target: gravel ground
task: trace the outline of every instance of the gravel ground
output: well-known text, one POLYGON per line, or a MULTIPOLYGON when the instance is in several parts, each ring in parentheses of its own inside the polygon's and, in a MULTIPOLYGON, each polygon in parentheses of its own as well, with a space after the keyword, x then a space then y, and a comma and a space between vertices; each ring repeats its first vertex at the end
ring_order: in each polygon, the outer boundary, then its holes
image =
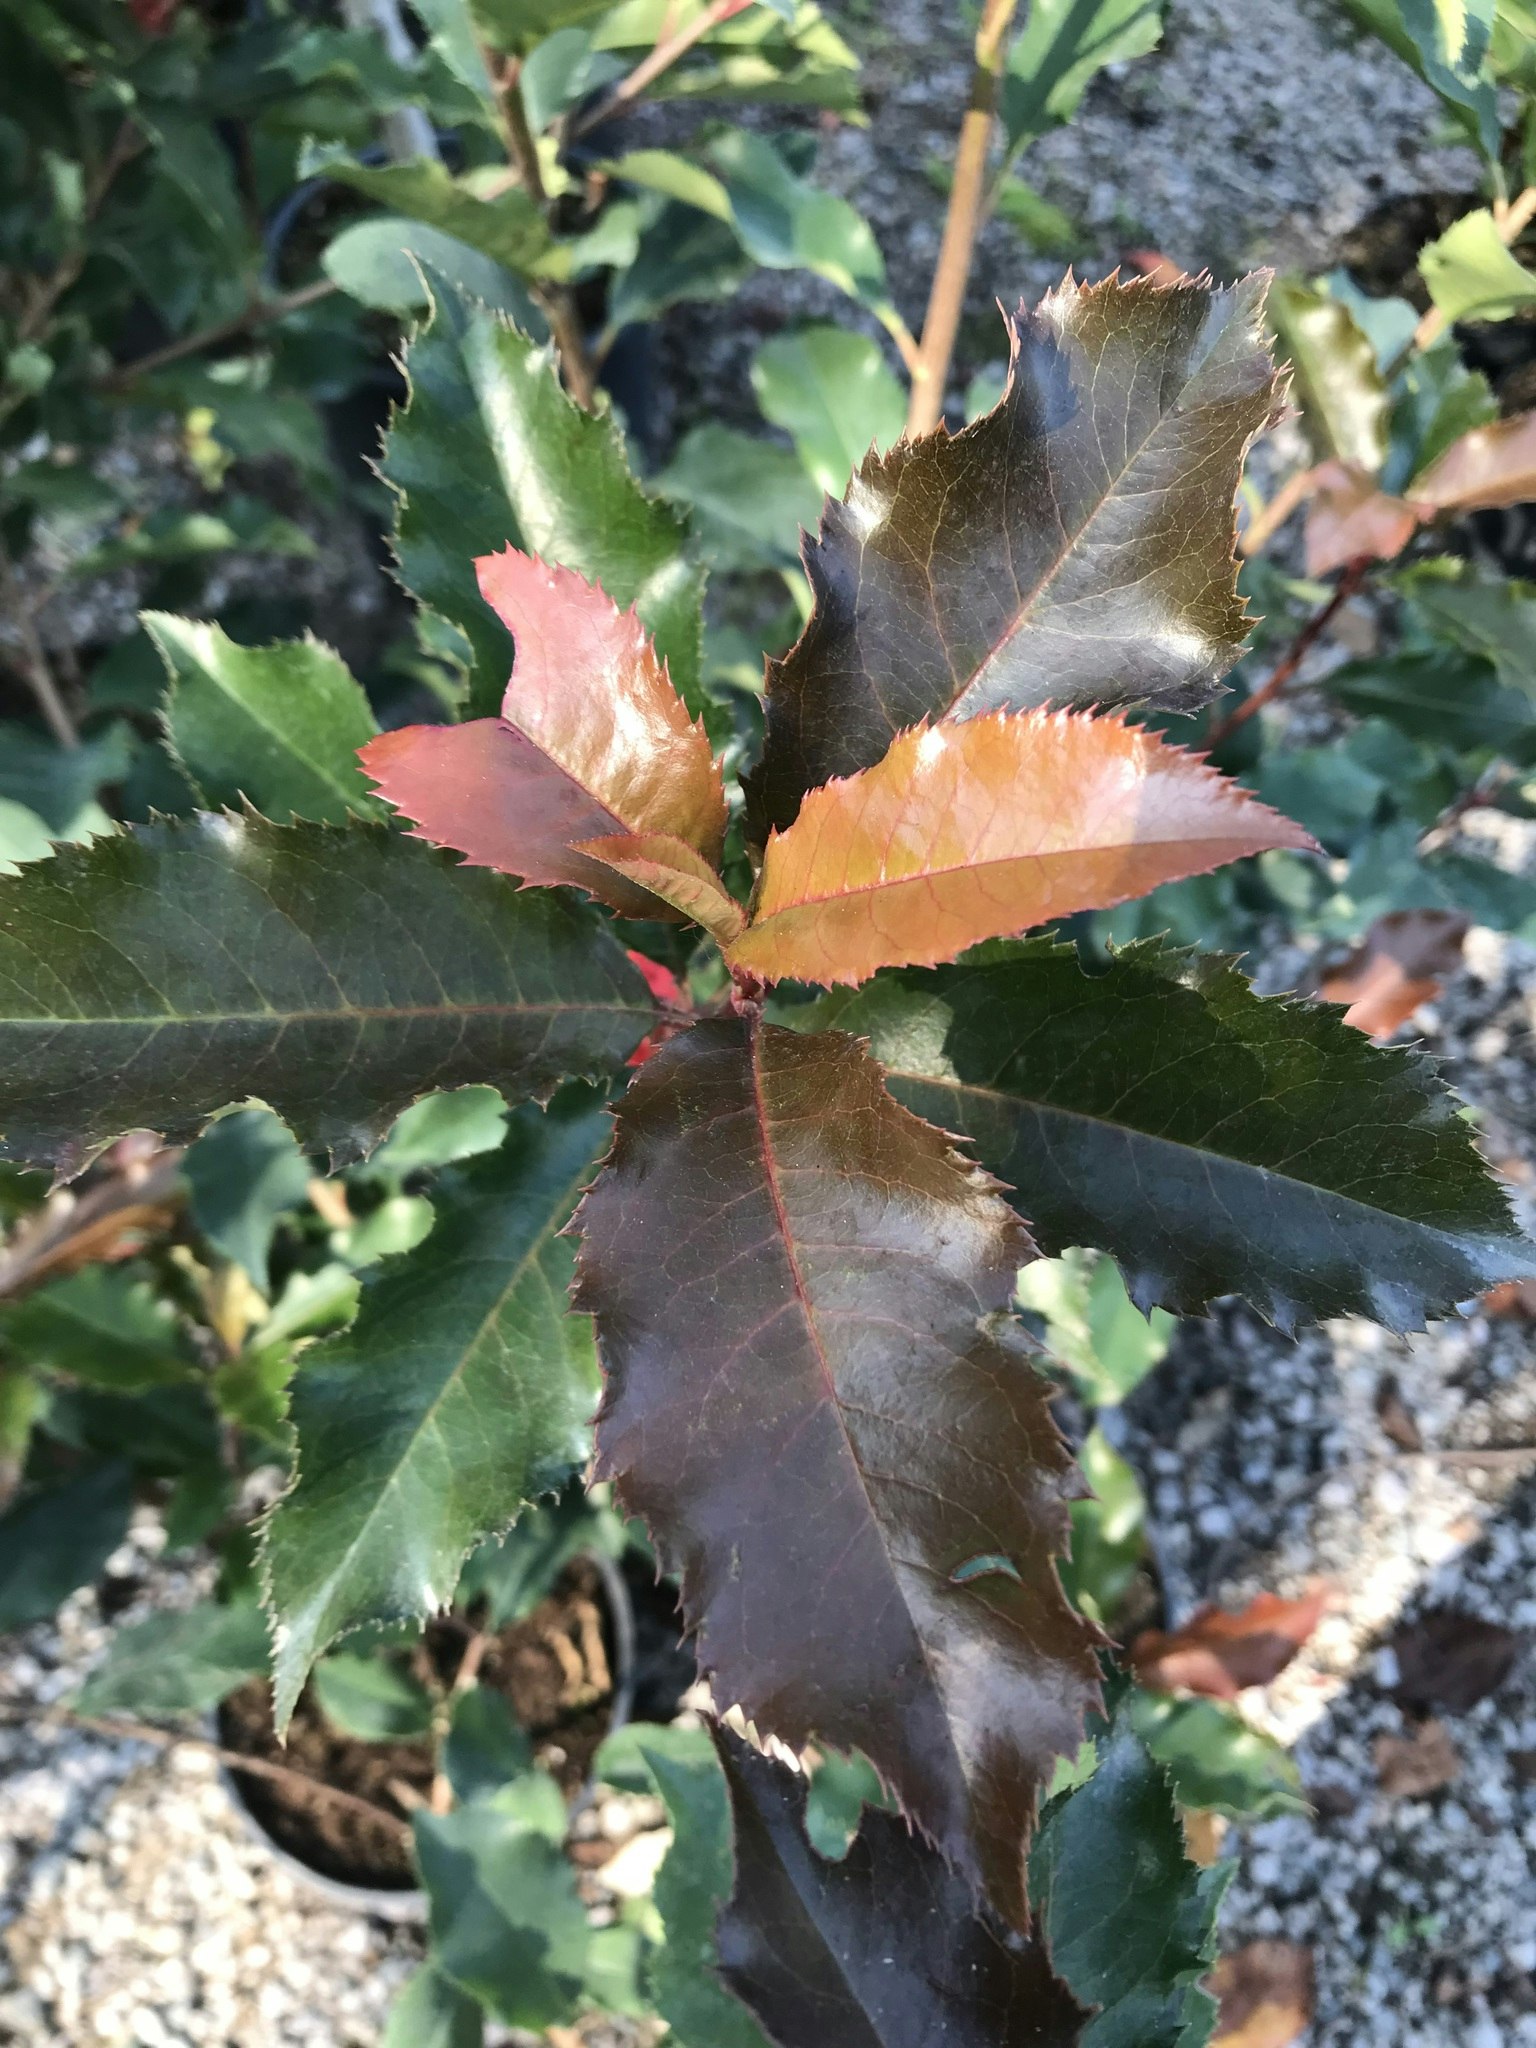
MULTIPOLYGON (((1476 1318, 1403 1342, 1351 1321, 1288 1343, 1237 1310, 1189 1327, 1132 1407, 1132 1446, 1154 1499, 1159 1557, 1173 1612, 1329 1577, 1339 1606, 1254 1712, 1294 1745, 1318 1815, 1255 1826, 1228 1842, 1239 1864, 1225 1923, 1229 1943, 1276 1935, 1308 1944, 1317 1956, 1318 2013, 1309 2048, 1523 2048, 1536 2042, 1536 1459, 1449 1456, 1536 1441, 1533 1325, 1476 1318), (1496 1696, 1444 1721, 1462 1766, 1456 1782, 1425 1798, 1389 1797, 1378 1781, 1375 1740, 1406 1730, 1384 1639, 1400 1621, 1448 1604, 1522 1631, 1522 1656, 1496 1696), (1390 1373, 1422 1433, 1426 1454, 1406 1455, 1382 1433, 1377 1397, 1390 1373)), ((15 2048, 370 2048, 418 1953, 419 1936, 319 1905, 253 1840, 207 1757, 65 1731, 0 1729, 0 2042, 15 2048)), ((1082 227, 1081 268, 1094 275, 1137 246, 1228 275, 1257 260, 1326 265, 1341 233, 1395 193, 1468 186, 1467 155, 1429 146, 1435 103, 1404 69, 1340 27, 1336 9, 1289 0, 1170 0, 1163 53, 1098 82, 1076 122, 1031 150, 1024 175, 1082 227)), ((962 13, 946 0, 890 0, 832 8, 869 60, 876 125, 823 136, 822 176, 860 202, 879 233, 902 311, 918 325, 940 222, 925 163, 948 154, 967 76, 962 13)), ((1467 967, 1421 1024, 1488 1121, 1490 1151, 1536 1164, 1536 952, 1474 934, 1467 967)), ((799 316, 851 318, 847 302, 816 281, 783 273, 757 279, 731 308, 686 310, 662 334, 658 368, 677 424, 700 417, 753 418, 746 368, 760 337, 799 316)), ((100 1655, 110 1627, 90 1592, 15 1644, 0 1672, 0 1702, 62 1698, 100 1655)), ((983 237, 955 383, 1001 362, 992 299, 1036 294, 1060 274, 999 221, 983 237)), ((120 1620, 193 1597, 192 1580, 153 1565, 153 1532, 143 1528, 112 1570, 150 1579, 120 1620)), ((589 2048, 625 2048, 607 2031, 589 2034, 589 2048)))

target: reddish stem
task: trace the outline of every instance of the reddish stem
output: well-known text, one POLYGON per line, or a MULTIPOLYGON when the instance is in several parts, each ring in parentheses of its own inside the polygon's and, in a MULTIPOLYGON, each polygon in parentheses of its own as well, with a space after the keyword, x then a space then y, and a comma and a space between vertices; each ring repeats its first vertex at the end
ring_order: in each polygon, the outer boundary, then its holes
POLYGON ((1331 597, 1298 632, 1288 651, 1262 686, 1210 729, 1206 739, 1206 751, 1212 751, 1282 691, 1294 677, 1312 648, 1326 631, 1344 604, 1358 592, 1371 566, 1369 558, 1361 557, 1346 566, 1331 597))

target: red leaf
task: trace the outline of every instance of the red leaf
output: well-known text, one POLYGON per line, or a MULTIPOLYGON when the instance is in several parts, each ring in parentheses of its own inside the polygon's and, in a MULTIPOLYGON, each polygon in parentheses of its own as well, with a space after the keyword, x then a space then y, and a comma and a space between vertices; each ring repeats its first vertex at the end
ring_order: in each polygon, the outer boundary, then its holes
POLYGON ((745 928, 745 913, 725 889, 718 875, 696 852, 675 837, 659 835, 623 835, 580 842, 574 850, 603 863, 621 877, 645 889, 681 915, 703 926, 726 949, 745 928))
POLYGON ((916 729, 901 736, 878 766, 809 792, 793 825, 769 839, 752 925, 730 950, 731 964, 762 978, 856 984, 883 966, 938 963, 987 938, 1010 935, 1081 909, 1105 907, 1268 847, 1314 848, 1310 836, 1195 757, 1118 718, 1032 710, 916 729))
POLYGON ((684 1606, 717 1697, 789 1743, 863 1749, 923 1832, 1015 1926, 1027 1924, 1024 1849, 1040 1787, 1060 1754, 1076 1752, 1084 1712, 1097 1698, 1096 1631, 1068 1606, 1054 1570, 1079 1485, 1021 1333, 1001 1315, 1029 1240, 988 1177, 956 1154, 945 1136, 896 1106, 863 1046, 841 1033, 802 1035, 735 1015, 698 1023, 641 1069, 622 1105, 612 1160, 581 1208, 577 1304, 595 1314, 606 1385, 598 1422, 599 1463, 629 1510, 645 1516, 665 1567, 680 1576, 684 1606))
POLYGON ((1170 1634, 1146 1630, 1130 1647, 1129 1658, 1139 1681, 1153 1691, 1187 1691, 1220 1700, 1233 1700, 1245 1687, 1268 1684, 1291 1662, 1331 1604, 1331 1589, 1320 1585, 1296 1601, 1263 1592, 1236 1614, 1213 1607, 1203 1608, 1182 1628, 1170 1634))
POLYGON ((1461 512, 1510 506, 1536 499, 1536 411, 1528 411, 1471 430, 1443 452, 1409 488, 1413 502, 1427 511, 1461 512))
POLYGON ((540 885, 575 884, 628 915, 677 919, 681 913, 601 861, 574 850, 575 843, 624 835, 668 835, 711 862, 718 859, 725 827, 725 792, 702 725, 691 723, 642 624, 581 577, 510 549, 477 562, 483 594, 514 634, 518 650, 501 717, 457 726, 415 726, 379 736, 359 752, 384 798, 416 823, 416 836, 463 853, 471 865, 491 867, 540 885))
POLYGON ((1386 914, 1373 923, 1362 945, 1319 983, 1319 993, 1331 1001, 1349 1005, 1344 1021, 1378 1040, 1389 1038, 1421 1005, 1439 993, 1442 976, 1460 964, 1468 920, 1449 912, 1430 909, 1386 914))

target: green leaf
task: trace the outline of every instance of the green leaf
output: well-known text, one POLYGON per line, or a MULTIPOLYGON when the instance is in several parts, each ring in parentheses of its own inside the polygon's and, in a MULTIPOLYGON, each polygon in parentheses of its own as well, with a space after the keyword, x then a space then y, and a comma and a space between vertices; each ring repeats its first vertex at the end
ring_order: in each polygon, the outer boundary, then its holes
POLYGON ((1269 313, 1279 342, 1278 357, 1292 365, 1295 393, 1316 459, 1333 458, 1374 477, 1387 455, 1389 399, 1373 346, 1343 301, 1293 279, 1283 279, 1270 288, 1269 313))
POLYGON ((28 862, 49 857, 53 849, 53 835, 41 817, 25 806, 9 798, 0 797, 0 871, 9 872, 28 862))
POLYGON ((1103 974, 1085 975, 1073 950, 1039 939, 989 948, 970 965, 883 975, 853 999, 829 996, 795 1017, 803 1029, 831 1026, 867 1035, 899 1101, 973 1144, 983 1163, 1010 1187, 1045 1249, 1098 1243, 1118 1260, 1136 1301, 1194 1314, 1219 1295, 1238 1292, 1279 1325, 1356 1312, 1403 1330, 1504 1279, 1532 1272, 1533 1251, 1513 1228, 1505 1195, 1482 1164, 1456 1102, 1418 1052, 1374 1047, 1332 1008, 1256 996, 1231 961, 1143 940, 1116 954, 1103 974))
MULTIPOLYGON (((878 346, 867 337, 834 326, 814 325, 771 340, 758 350, 752 366, 752 384, 765 417, 791 435, 804 467, 820 490, 839 497, 846 490, 852 473, 873 447, 882 451, 897 441, 905 426, 906 398, 878 346)), ((812 528, 815 516, 800 523, 812 528)))
POLYGON ((1501 682, 1536 704, 1536 584, 1487 572, 1470 562, 1441 558, 1416 565, 1392 578, 1392 586, 1405 597, 1431 637, 1491 663, 1501 682))
MULTIPOLYGON (((1470 138, 1490 163, 1498 159, 1501 129, 1496 93, 1491 80, 1478 74, 1477 65, 1468 70, 1461 67, 1461 53, 1468 47, 1465 34, 1455 37, 1456 55, 1448 61, 1449 45, 1439 19, 1446 12, 1471 16, 1473 8, 1461 8, 1458 0, 1344 0, 1349 11, 1411 67, 1442 97, 1470 138)), ((1478 37, 1473 36, 1472 49, 1477 49, 1478 37)))
POLYGON ((1434 651, 1372 656, 1331 669, 1322 681, 1327 693, 1359 718, 1384 717, 1413 740, 1451 748, 1457 752, 1495 752, 1529 760, 1536 740, 1536 695, 1501 683, 1492 662, 1442 645, 1434 651))
POLYGON ((819 495, 794 454, 773 443, 712 422, 691 430, 682 440, 666 469, 655 480, 660 493, 691 507, 701 547, 717 569, 750 571, 767 567, 794 567, 801 529, 814 526, 820 507, 819 495))
POLYGON ((859 1753, 845 1755, 828 1751, 811 1771, 805 1806, 805 1827, 808 1840, 819 1855, 828 1860, 840 1861, 846 1856, 859 1828, 865 1806, 875 1810, 896 1811, 871 1763, 859 1753))
POLYGON ((73 841, 110 828, 110 821, 97 799, 103 786, 121 782, 129 772, 134 748, 130 728, 116 721, 103 732, 84 739, 79 746, 68 750, 24 727, 0 723, 0 797, 21 805, 42 819, 52 839, 73 841))
POLYGON ((1499 418, 1498 402, 1485 376, 1465 366, 1453 335, 1446 335, 1428 349, 1412 353, 1398 376, 1392 416, 1394 451, 1381 480, 1384 490, 1411 495, 1411 482, 1462 436, 1499 418))
POLYGON ((627 326, 651 321, 677 303, 728 298, 755 269, 736 236, 724 222, 691 206, 669 201, 661 206, 641 234, 634 263, 614 277, 610 289, 607 334, 614 335, 627 326))
POLYGON ((1079 1462, 1093 1496, 1072 1502, 1072 1544, 1061 1570, 1062 1581, 1074 1603, 1112 1632, 1123 1602, 1136 1584, 1146 1552, 1146 1503, 1134 1469, 1112 1447, 1102 1428, 1095 1425, 1079 1450, 1079 1462))
POLYGON ((269 1293, 268 1253, 278 1217, 305 1200, 312 1173, 309 1163, 280 1119, 262 1107, 240 1109, 219 1117, 185 1153, 182 1170, 188 1182, 191 1218, 213 1247, 242 1267, 263 1294, 269 1293))
POLYGON ((589 1323, 566 1311, 571 1246, 558 1236, 608 1137, 607 1113, 578 1099, 514 1113, 504 1149, 445 1175, 438 1188, 438 1222, 423 1247, 389 1263, 366 1288, 354 1328, 308 1352, 292 1392, 291 1415, 299 1440, 297 1480, 265 1525, 264 1566, 268 1603, 276 1621, 276 1712, 284 1726, 312 1660, 336 1637, 367 1622, 423 1619, 451 1597, 466 1550, 513 1520, 523 1502, 562 1483, 584 1454, 597 1381, 589 1323))
POLYGON ((1186 2027, 1212 2010, 1198 1984, 1214 1960, 1217 1913, 1230 1870, 1199 1870, 1189 1861, 1168 1780, 1124 1718, 1118 1715, 1113 1730, 1098 1739, 1098 1764, 1085 1783, 1052 1804, 1042 1823, 1031 1858, 1031 1889, 1056 1970, 1082 2003, 1100 2008, 1082 2035, 1081 2048, 1181 2048, 1186 2027))
POLYGON ((366 306, 403 315, 430 308, 433 296, 426 282, 427 272, 469 298, 518 322, 525 329, 540 333, 544 321, 527 288, 502 266, 453 237, 427 225, 398 216, 372 216, 344 228, 326 247, 321 260, 326 275, 343 291, 366 306))
POLYGON ((483 2010, 478 2001, 461 1991, 430 1962, 422 1965, 392 2007, 379 2048, 484 2048, 483 2010))
POLYGON ((1063 1600, 1053 1564, 1065 1535, 1073 1472, 1022 1337, 1002 1314, 1028 1240, 990 1183, 957 1158, 943 1134, 899 1110, 861 1045, 840 1033, 803 1036, 739 1016, 699 1022, 640 1067, 622 1104, 612 1156, 582 1207, 577 1304, 595 1312, 605 1377, 597 1453, 623 1507, 645 1518, 664 1569, 679 1577, 687 1623, 715 1692, 788 1744, 864 1750, 918 1826, 1016 1925, 1023 1912, 1020 1846, 1057 1754, 1078 1749, 1082 1713, 1098 1695, 1093 1633, 1063 1600), (1007 1662, 1007 1687, 971 1689, 950 1679, 994 1657, 1007 1662))
POLYGON ((177 1311, 142 1271, 129 1267, 94 1265, 38 1289, 21 1300, 0 1305, 0 1340, 11 1354, 35 1369, 60 1373, 93 1385, 128 1392, 187 1379, 196 1363, 177 1311))
POLYGON ((7 1156, 77 1168, 120 1132, 140 1126, 190 1138, 217 1107, 257 1094, 286 1120, 304 1146, 355 1159, 401 1107, 424 1090, 492 1080, 510 1093, 537 1094, 564 1074, 617 1069, 649 1027, 655 1006, 613 937, 550 892, 518 892, 501 877, 465 869, 380 825, 274 827, 257 818, 206 817, 137 828, 61 854, 0 883, 0 1107, 7 1156))
POLYGON ((433 1722, 433 1700, 423 1686, 384 1655, 336 1653, 319 1659, 310 1678, 316 1702, 327 1719, 344 1734, 363 1741, 380 1742, 408 1739, 429 1733, 433 1722))
POLYGON ((159 650, 170 679, 164 721, 172 752, 206 807, 237 806, 243 796, 276 822, 304 819, 340 824, 352 815, 374 818, 384 815, 359 766, 355 752, 379 731, 365 696, 338 655, 312 639, 248 649, 231 640, 215 625, 149 611, 142 620, 159 650))
POLYGON ((1234 494, 1248 441, 1274 414, 1277 384, 1262 336, 1263 278, 1233 286, 1069 283, 1011 322, 1012 376, 998 408, 958 434, 934 433, 865 459, 842 502, 830 502, 804 557, 816 604, 802 638, 769 669, 763 763, 747 783, 755 836, 790 825, 806 789, 880 762, 898 733, 922 722, 1043 706, 1105 709, 1145 699, 1169 710, 1199 706, 1239 655, 1248 626, 1233 564, 1234 494))
POLYGON ((505 1695, 491 1687, 477 1684, 459 1693, 453 1704, 451 1727, 444 1746, 443 1765, 457 1801, 463 1804, 495 1793, 534 1767, 529 1737, 515 1720, 505 1695))
POLYGON ((429 1094, 406 1108, 370 1159, 370 1169, 403 1178, 424 1170, 440 1167, 500 1147, 506 1133, 507 1104, 497 1090, 485 1084, 429 1094))
POLYGON ((1050 1964, 1043 1939, 1018 1936, 1006 1944, 977 1916, 969 1886, 895 1815, 871 1814, 843 1862, 823 1862, 804 1838, 802 1779, 722 1731, 717 1740, 729 1783, 735 1843, 735 1887, 719 1923, 719 1950, 724 1981, 751 2007, 779 2048, 828 2048, 828 2043, 858 2043, 860 2048, 905 2048, 942 2042, 946 2048, 993 2048, 1015 2042, 1037 2048, 1077 2048, 1086 2014, 1050 1964))
POLYGON ((1010 159, 1032 139, 1072 119, 1093 76, 1108 64, 1126 62, 1156 49, 1162 32, 1162 0, 1034 0, 1023 30, 1014 41, 1002 81, 1000 110, 1010 159))
POLYGON ((498 712, 512 666, 512 638, 478 593, 474 560, 510 544, 597 582, 620 607, 634 607, 667 661, 673 682, 694 713, 699 711, 701 573, 685 555, 685 525, 672 509, 646 495, 632 477, 614 420, 582 412, 558 386, 551 354, 502 319, 443 288, 428 324, 417 332, 404 353, 410 400, 393 418, 380 469, 398 499, 395 545, 403 579, 418 598, 460 629, 474 654, 469 716, 498 712))
POLYGON ((1536 276, 1518 262, 1500 237, 1490 209, 1484 208, 1466 214, 1420 253, 1419 268, 1433 301, 1449 321, 1505 319, 1536 306, 1536 276))
POLYGON ((571 1487, 552 1505, 537 1504, 525 1509, 505 1535, 480 1547, 466 1562, 456 1595, 460 1607, 484 1598, 489 1626, 496 1630, 527 1616, 551 1592, 567 1564, 584 1552, 596 1550, 616 1559, 625 1547, 623 1523, 613 1510, 579 1487, 571 1487))
POLYGON ((551 247, 551 237, 541 209, 521 186, 509 183, 503 168, 491 174, 502 188, 491 198, 475 190, 475 175, 453 178, 441 162, 427 158, 375 166, 361 165, 338 149, 324 149, 311 155, 304 170, 345 184, 379 202, 391 212, 419 222, 484 255, 499 266, 515 273, 530 273, 551 247))
MULTIPOLYGON (((429 1900, 434 1959, 445 1976, 507 2024, 539 2030, 572 2018, 585 1969, 590 1938, 586 1915, 576 1893, 574 1873, 556 1840, 500 1797, 473 1802, 443 1817, 420 1810, 415 1817, 416 1854, 429 1900)), ((559 1808, 558 1825, 563 1833, 564 1808, 552 1783, 546 1780, 559 1808)))
POLYGON ((595 19, 607 11, 613 0, 472 0, 472 11, 490 47, 498 50, 522 51, 541 42, 551 34, 595 19))
POLYGON ((159 1613, 114 1633, 106 1659, 89 1676, 75 1704, 81 1712, 94 1715, 118 1713, 154 1718, 206 1713, 246 1680, 268 1671, 270 1648, 266 1619, 254 1603, 224 1605, 208 1600, 182 1613, 159 1613))
POLYGON ((127 1535, 132 1496, 132 1474, 128 1464, 114 1459, 86 1471, 81 1476, 24 1496, 0 1518, 0 1634, 50 1617, 70 1594, 99 1577, 109 1557, 127 1535))
POLYGON ((749 2012, 722 1984, 716 1969, 715 1924, 732 1884, 732 1836, 727 1788, 712 1740, 702 1727, 630 1725, 605 1741, 593 1766, 600 1777, 638 1758, 666 1804, 675 1839, 657 1874, 653 1897, 667 1938, 650 1957, 648 1977, 651 1999, 681 2048, 767 2048, 766 2039, 749 2012))
POLYGON ((1309 1813, 1294 1761, 1273 1739, 1248 1726, 1232 1706, 1209 1699, 1177 1699, 1132 1688, 1126 1709, 1130 1725, 1167 1771, 1180 1802, 1192 1808, 1219 1811, 1236 1820, 1309 1813))
POLYGON ((1035 1260, 1020 1272, 1018 1302, 1046 1318, 1048 1347, 1077 1380, 1084 1399, 1097 1407, 1123 1402, 1166 1353, 1175 1320, 1160 1308, 1143 1317, 1130 1299, 1115 1261, 1095 1252, 1069 1247, 1059 1258, 1035 1260))

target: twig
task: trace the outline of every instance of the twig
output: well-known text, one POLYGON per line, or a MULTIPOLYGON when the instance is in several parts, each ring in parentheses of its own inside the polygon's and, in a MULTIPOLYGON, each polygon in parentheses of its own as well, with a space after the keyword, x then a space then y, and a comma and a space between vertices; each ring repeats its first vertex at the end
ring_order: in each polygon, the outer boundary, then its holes
MULTIPOLYGON (((445 1735, 451 1719, 453 1702, 477 1683, 480 1669, 485 1656, 492 1645, 493 1637, 483 1630, 476 1630, 470 1637, 464 1649, 448 1695, 441 1705, 438 1717, 441 1725, 438 1730, 439 1744, 445 1735)), ((447 1814, 453 1804, 452 1785, 439 1760, 426 1804, 434 1814, 447 1814)))
POLYGON ((207 1739, 132 1719, 88 1716, 62 1708, 50 1708, 41 1713, 0 1705, 0 1722, 13 1726, 63 1724, 116 1739, 142 1741, 164 1748, 185 1747, 211 1756, 229 1768, 273 1782, 303 1788, 308 1793, 348 1807, 396 1830, 403 1839, 410 1838, 407 1823, 372 1801, 287 1766, 228 1748, 207 1739))
MULTIPOLYGON (((1497 233, 1506 247, 1511 247, 1536 217, 1536 185, 1529 185, 1508 204, 1496 204, 1492 210, 1497 233)), ((1419 321, 1409 343, 1392 362, 1386 373, 1388 380, 1399 369, 1410 353, 1426 349, 1438 339, 1448 324, 1444 309, 1433 304, 1419 321)))
MULTIPOLYGON (((43 332, 57 302, 77 280, 84 266, 89 249, 84 234, 46 280, 41 281, 30 305, 18 321, 17 340, 24 342, 36 340, 43 332)), ((144 144, 131 119, 123 118, 102 163, 86 187, 81 227, 91 225, 119 173, 144 144)))
POLYGON ((1313 495, 1317 487, 1317 472, 1314 467, 1295 471, 1280 487, 1269 501, 1261 507, 1238 536, 1238 549, 1248 560, 1257 557, 1303 502, 1313 495))
POLYGON ((1206 750, 1211 751, 1279 694, 1295 675, 1312 648, 1325 632, 1341 608, 1360 588, 1370 567, 1369 559, 1361 558, 1346 566, 1331 597, 1298 632, 1288 651, 1262 686, 1224 718, 1214 723, 1206 737, 1206 750))
POLYGON ((1018 0, 986 0, 975 40, 975 59, 969 101, 961 126, 943 234, 926 312, 917 362, 913 368, 907 432, 910 437, 934 430, 942 418, 944 394, 985 200, 987 162, 997 101, 1003 46, 1018 0))
MULTIPOLYGON (((570 394, 584 410, 592 410, 596 387, 596 372, 572 293, 563 285, 534 285, 534 295, 546 314, 570 394)), ((519 59, 512 59, 504 69, 500 83, 500 102, 509 160, 529 197, 540 207, 547 207, 548 197, 539 162, 537 143, 529 123, 521 83, 519 59)))
POLYGON ((58 687, 36 623, 36 605, 23 590, 8 551, 0 543, 0 588, 19 643, 19 667, 44 719, 61 746, 72 749, 79 745, 78 733, 58 687))
POLYGON ((241 313, 162 346, 108 372, 101 381, 105 388, 119 390, 132 381, 228 341, 241 339, 262 327, 330 297, 339 289, 331 280, 322 278, 278 298, 255 298, 241 313))
POLYGON ((572 140, 588 132, 625 110, 641 97, 659 77, 708 34, 751 4, 751 0, 714 0, 688 25, 657 43, 649 54, 581 117, 570 124, 567 133, 572 140))

